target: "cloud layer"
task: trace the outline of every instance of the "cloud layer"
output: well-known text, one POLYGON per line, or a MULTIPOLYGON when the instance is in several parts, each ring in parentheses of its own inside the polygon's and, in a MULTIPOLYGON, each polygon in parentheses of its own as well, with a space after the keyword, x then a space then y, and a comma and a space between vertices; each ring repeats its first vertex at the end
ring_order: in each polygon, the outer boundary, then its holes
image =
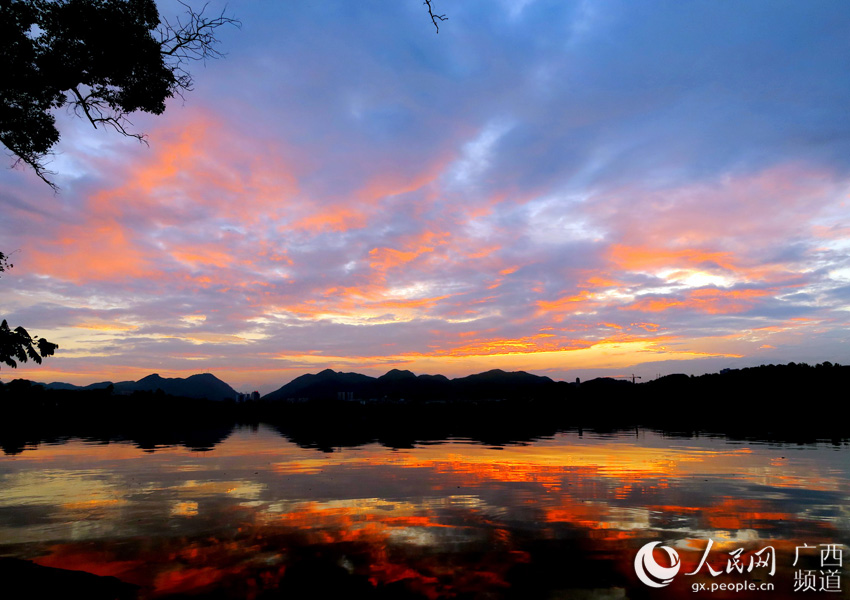
MULTIPOLYGON (((56 196, 28 171, 0 172, 0 250, 14 253, 15 268, 1 280, 5 319, 60 344, 60 352, 39 367, 27 366, 3 375, 77 382, 211 371, 238 387, 272 389, 302 372, 328 367, 379 373, 393 367, 453 375, 494 368, 525 369, 560 377, 711 371, 725 366, 794 361, 848 361, 850 134, 850 80, 846 76, 850 11, 841 3, 754 2, 742 4, 587 2, 464 3, 439 9, 450 14, 437 36, 419 2, 340 2, 238 6, 242 29, 222 33, 227 59, 196 67, 197 90, 159 117, 140 116, 135 124, 150 135, 148 148, 59 115, 63 138, 52 166, 62 191, 56 196)), ((161 3, 164 16, 179 12, 179 4, 161 3)))

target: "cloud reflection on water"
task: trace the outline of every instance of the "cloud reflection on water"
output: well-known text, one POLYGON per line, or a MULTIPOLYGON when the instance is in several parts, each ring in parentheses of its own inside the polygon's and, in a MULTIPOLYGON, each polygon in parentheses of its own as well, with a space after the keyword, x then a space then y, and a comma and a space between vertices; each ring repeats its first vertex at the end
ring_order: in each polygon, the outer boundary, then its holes
POLYGON ((264 590, 295 590, 304 572, 384 591, 402 589, 413 597, 503 596, 529 589, 554 591, 577 588, 640 590, 631 565, 637 548, 647 541, 659 540, 678 549, 687 572, 696 568, 707 539, 714 539, 718 565, 740 544, 751 550, 769 543, 776 549, 782 570, 776 577, 778 596, 791 595, 790 566, 796 544, 844 543, 850 530, 849 469, 844 447, 743 444, 715 438, 667 438, 649 431, 605 436, 565 433, 528 444, 490 447, 459 440, 398 450, 371 444, 328 454, 300 448, 263 426, 255 432, 241 428, 208 453, 170 446, 149 454, 122 443, 92 445, 81 441, 42 446, 0 460, 0 554, 33 559, 39 564, 114 576, 141 586, 146 598, 217 590, 233 597, 263 597, 264 590))

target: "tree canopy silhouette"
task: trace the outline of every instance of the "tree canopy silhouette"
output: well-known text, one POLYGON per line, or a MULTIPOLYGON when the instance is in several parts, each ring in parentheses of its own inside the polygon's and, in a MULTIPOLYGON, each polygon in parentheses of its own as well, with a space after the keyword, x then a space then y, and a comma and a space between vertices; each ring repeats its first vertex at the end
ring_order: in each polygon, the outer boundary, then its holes
POLYGON ((124 135, 144 141, 144 134, 131 132, 127 116, 136 110, 161 115, 167 99, 192 89, 193 79, 187 68, 188 62, 223 56, 216 48, 218 27, 241 24, 238 20, 224 15, 209 17, 185 4, 186 14, 172 21, 160 17, 154 0, 0 0, 0 61, 5 71, 0 90, 0 140, 19 162, 29 165, 39 177, 55 189, 45 165, 45 158, 60 137, 52 110, 66 106, 95 126, 111 127, 124 135))
MULTIPOLYGON (((29 358, 40 365, 42 358, 53 355, 58 345, 36 336, 32 336, 22 327, 18 327, 12 330, 5 319, 0 323, 0 363, 16 368, 18 362, 26 362, 29 358)), ((0 274, 13 266, 7 255, 0 251, 0 274)))
MULTIPOLYGON (((22 162, 30 166, 38 176, 55 190, 56 186, 49 178, 45 160, 60 137, 52 111, 65 106, 95 126, 111 127, 123 135, 145 142, 145 134, 130 131, 128 115, 136 110, 161 115, 167 99, 193 89, 193 79, 186 67, 190 61, 221 57, 216 32, 224 25, 241 26, 241 21, 222 13, 214 17, 204 16, 206 5, 198 11, 181 1, 187 13, 171 21, 160 16, 154 0, 0 0, 0 61, 5 70, 0 87, 0 141, 13 155, 15 165, 22 162)), ((438 21, 446 21, 448 16, 433 12, 431 0, 424 0, 429 15, 438 33, 438 21)))
POLYGON ((26 362, 29 358, 40 365, 42 358, 53 355, 58 345, 36 336, 31 336, 22 326, 11 330, 5 319, 0 324, 0 362, 12 367, 17 367, 17 362, 26 362))

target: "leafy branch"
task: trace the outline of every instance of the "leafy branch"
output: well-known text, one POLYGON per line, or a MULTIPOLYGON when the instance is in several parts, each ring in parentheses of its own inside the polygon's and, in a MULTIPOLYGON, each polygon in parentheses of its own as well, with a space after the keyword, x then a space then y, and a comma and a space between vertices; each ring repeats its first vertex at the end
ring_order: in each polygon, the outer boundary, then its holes
POLYGON ((13 330, 8 326, 7 321, 3 320, 0 324, 0 362, 16 369, 18 362, 25 362, 29 359, 40 365, 43 357, 52 356, 58 347, 58 345, 36 336, 32 336, 22 327, 18 327, 13 330))
MULTIPOLYGON (((18 362, 26 362, 29 358, 38 364, 42 363, 42 358, 53 355, 58 345, 36 336, 32 336, 22 327, 18 327, 13 330, 9 327, 5 318, 0 325, 0 363, 16 368, 18 362)), ((13 264, 9 263, 9 256, 0 251, 0 273, 12 268, 13 264)))

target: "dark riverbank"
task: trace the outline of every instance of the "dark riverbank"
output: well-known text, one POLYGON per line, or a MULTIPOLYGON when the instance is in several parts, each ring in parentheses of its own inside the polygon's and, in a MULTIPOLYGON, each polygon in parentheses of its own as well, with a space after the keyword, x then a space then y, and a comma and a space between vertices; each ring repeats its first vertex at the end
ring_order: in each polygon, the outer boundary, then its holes
POLYGON ((831 415, 839 399, 834 395, 848 382, 850 367, 827 364, 814 366, 792 364, 761 367, 693 377, 674 375, 638 385, 623 379, 597 379, 579 384, 560 382, 523 373, 491 372, 465 379, 453 388, 438 380, 424 383, 418 378, 398 375, 385 381, 330 372, 312 376, 298 388, 299 396, 287 399, 268 397, 254 402, 216 401, 174 396, 159 391, 116 394, 111 387, 92 390, 52 389, 20 380, 4 385, 0 394, 0 445, 6 453, 16 453, 28 446, 76 437, 101 442, 130 440, 146 451, 169 445, 181 445, 199 451, 210 449, 227 437, 235 425, 267 423, 298 445, 328 451, 334 448, 378 442, 391 447, 408 447, 417 442, 460 437, 491 445, 521 443, 569 429, 611 431, 640 427, 659 430, 675 435, 718 434, 739 438, 805 442, 848 438, 850 426, 831 415))

